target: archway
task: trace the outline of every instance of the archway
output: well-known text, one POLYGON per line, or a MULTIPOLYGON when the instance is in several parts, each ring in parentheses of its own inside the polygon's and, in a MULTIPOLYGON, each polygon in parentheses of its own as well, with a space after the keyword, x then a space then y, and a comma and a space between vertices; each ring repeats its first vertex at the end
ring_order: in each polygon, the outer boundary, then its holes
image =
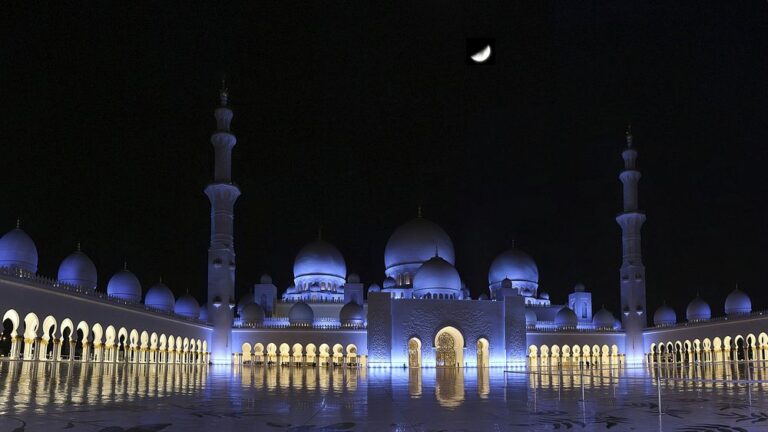
POLYGON ((276 344, 270 342, 267 346, 267 363, 270 364, 275 364, 277 361, 277 348, 276 344))
POLYGON ((282 343, 279 348, 280 358, 280 364, 283 365, 288 365, 290 362, 290 348, 288 344, 286 343, 282 343))
POLYGON ((2 322, 2 335, 0 335, 0 357, 10 357, 11 353, 11 349, 13 341, 14 336, 14 324, 11 319, 7 318, 2 322))
POLYGON ((421 368, 421 349, 422 345, 420 340, 416 337, 412 337, 408 342, 408 366, 412 368, 421 368))
POLYGON ((437 334, 434 342, 436 349, 435 365, 439 367, 458 367, 463 366, 464 362, 463 357, 464 339, 462 334, 455 327, 447 326, 440 330, 437 334))
POLYGON ((358 362, 357 353, 357 349, 356 345, 352 344, 348 344, 346 348, 346 361, 347 365, 352 366, 356 366, 358 362))
POLYGON ((316 352, 317 350, 315 345, 311 343, 306 346, 306 362, 308 365, 315 366, 316 364, 316 352))
POLYGON ((295 365, 304 363, 303 362, 303 347, 300 343, 295 343, 292 348, 292 363, 295 365))
POLYGON ((72 355, 70 342, 72 333, 71 327, 64 327, 62 333, 60 344, 61 344, 61 352, 60 359, 70 359, 71 353, 72 355))
POLYGON ((319 349, 320 365, 323 366, 328 366, 329 360, 329 353, 330 349, 329 345, 324 343, 320 345, 319 349))
POLYGON ((242 344, 241 349, 241 362, 244 364, 250 364, 251 362, 251 345, 246 342, 242 344))
POLYGON ((332 349, 333 353, 333 362, 334 366, 341 365, 343 362, 343 346, 340 344, 335 344, 332 349))
POLYGON ((484 368, 489 367, 489 344, 488 340, 484 338, 480 338, 477 342, 477 367, 484 368))

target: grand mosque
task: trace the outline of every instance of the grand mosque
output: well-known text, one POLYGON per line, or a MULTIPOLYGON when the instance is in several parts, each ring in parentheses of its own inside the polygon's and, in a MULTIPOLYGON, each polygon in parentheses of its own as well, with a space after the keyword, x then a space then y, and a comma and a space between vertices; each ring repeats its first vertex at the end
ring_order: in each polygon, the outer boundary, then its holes
POLYGON ((566 298, 554 299, 539 286, 539 272, 533 257, 512 246, 489 263, 487 291, 474 299, 455 267, 455 249, 450 237, 438 224, 419 216, 395 229, 385 247, 383 281, 366 283, 347 271, 344 257, 333 244, 318 238, 299 250, 293 265, 293 283, 280 291, 269 275, 262 275, 247 295, 235 299, 234 207, 241 190, 231 180, 231 153, 237 138, 229 131, 233 114, 225 89, 215 110, 216 129, 211 137, 215 158, 213 182, 204 189, 211 203, 211 232, 207 263, 207 297, 199 300, 188 294, 177 297, 161 282, 145 290, 127 266, 119 270, 104 283, 91 259, 79 248, 63 259, 55 278, 38 274, 38 250, 35 243, 19 225, 0 238, 0 310, 3 322, 0 356, 18 361, 239 364, 287 365, 301 367, 521 367, 536 365, 677 362, 682 363, 765 358, 768 353, 768 314, 753 310, 749 295, 736 289, 719 299, 692 298, 683 317, 666 304, 651 313, 646 308, 646 284, 641 252, 641 229, 646 217, 638 206, 638 155, 628 131, 619 178, 623 186, 623 207, 616 220, 621 230, 622 260, 617 285, 622 303, 595 311, 591 293, 579 283, 566 298), (708 301, 722 302, 724 314, 714 317, 708 301))

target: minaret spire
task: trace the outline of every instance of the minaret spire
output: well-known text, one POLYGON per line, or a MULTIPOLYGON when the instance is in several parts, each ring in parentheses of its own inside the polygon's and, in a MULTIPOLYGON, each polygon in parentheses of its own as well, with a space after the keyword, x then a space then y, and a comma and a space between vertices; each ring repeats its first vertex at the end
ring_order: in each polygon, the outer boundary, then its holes
POLYGON ((640 362, 644 359, 643 329, 647 326, 646 309, 646 297, 645 268, 642 261, 641 246, 641 229, 646 217, 638 208, 638 185, 641 175, 636 163, 638 154, 633 145, 633 139, 630 125, 626 133, 626 147, 622 152, 622 157, 624 161, 624 170, 620 173, 619 178, 623 185, 623 212, 618 215, 616 219, 622 230, 622 264, 620 270, 620 283, 622 315, 622 320, 625 331, 625 353, 628 361, 635 363, 640 362))
MULTIPOLYGON (((205 192, 211 204, 211 227, 210 244, 208 252, 208 305, 234 302, 235 264, 234 237, 233 233, 234 215, 234 205, 240 194, 239 188, 231 181, 231 154, 237 140, 230 127, 233 113, 229 105, 229 91, 223 79, 219 95, 219 106, 213 111, 217 127, 210 140, 214 148, 215 160, 213 182, 206 187, 205 192)), ((232 350, 231 343, 231 331, 233 320, 233 311, 227 307, 216 307, 209 309, 209 320, 214 326, 210 347, 213 363, 229 363, 232 350)))

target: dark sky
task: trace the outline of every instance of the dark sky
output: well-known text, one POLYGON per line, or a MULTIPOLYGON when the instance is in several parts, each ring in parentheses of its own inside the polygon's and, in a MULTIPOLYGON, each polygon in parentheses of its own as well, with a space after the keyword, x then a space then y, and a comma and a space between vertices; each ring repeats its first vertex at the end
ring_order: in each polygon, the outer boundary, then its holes
POLYGON ((383 279, 383 248, 393 229, 416 215, 417 205, 452 236, 457 252, 457 267, 475 296, 487 289, 487 270, 494 256, 514 242, 538 261, 542 287, 561 303, 576 282, 583 281, 594 294, 594 304, 618 311, 620 231, 613 218, 621 208, 619 175, 625 126, 631 120, 643 174, 640 203, 649 217, 642 234, 651 311, 664 297, 680 313, 698 290, 720 315, 724 298, 737 282, 751 295, 756 308, 767 308, 768 184, 768 2, 572 2, 338 2, 247 2, 241 4, 126 2, 110 6, 38 8, 23 2, 3 3, 0 15, 0 113, 2 193, 0 228, 10 230, 18 216, 40 249, 40 273, 54 277, 59 263, 80 242, 99 267, 100 290, 125 259, 147 288, 161 276, 174 291, 204 296, 210 207, 202 190, 212 177, 213 153, 209 142, 219 81, 226 73, 235 115, 234 178, 244 192, 236 207, 237 289, 240 294, 264 272, 272 274, 281 291, 290 283, 292 262, 300 246, 316 237, 318 224, 366 284, 383 279), (496 65, 470 68, 464 61, 466 37, 496 37, 496 65))

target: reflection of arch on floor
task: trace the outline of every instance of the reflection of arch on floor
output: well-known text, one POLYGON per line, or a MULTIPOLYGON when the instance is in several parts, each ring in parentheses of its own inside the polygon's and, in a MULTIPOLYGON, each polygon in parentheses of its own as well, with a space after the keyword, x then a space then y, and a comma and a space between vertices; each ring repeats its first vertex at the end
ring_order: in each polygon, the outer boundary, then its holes
POLYGON ((650 343, 647 360, 652 363, 679 363, 683 364, 754 360, 768 360, 768 334, 762 332, 757 335, 750 333, 743 335, 726 336, 721 339, 720 337, 688 340, 680 340, 650 343))

